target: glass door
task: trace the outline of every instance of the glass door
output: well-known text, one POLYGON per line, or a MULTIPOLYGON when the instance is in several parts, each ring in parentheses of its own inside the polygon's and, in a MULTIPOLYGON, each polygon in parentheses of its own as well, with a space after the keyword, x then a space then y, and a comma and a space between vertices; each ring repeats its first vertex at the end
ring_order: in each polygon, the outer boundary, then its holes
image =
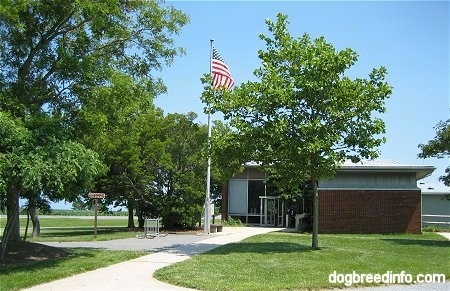
POLYGON ((267 205, 267 209, 266 207, 267 213, 266 211, 267 220, 266 225, 271 225, 271 226, 275 225, 276 211, 276 207, 275 198, 268 198, 267 200, 266 198, 267 205))
POLYGON ((278 197, 268 196, 260 196, 260 210, 261 214, 260 219, 260 224, 266 226, 272 226, 279 225, 279 223, 277 219, 279 219, 279 215, 280 207, 279 199, 278 197))

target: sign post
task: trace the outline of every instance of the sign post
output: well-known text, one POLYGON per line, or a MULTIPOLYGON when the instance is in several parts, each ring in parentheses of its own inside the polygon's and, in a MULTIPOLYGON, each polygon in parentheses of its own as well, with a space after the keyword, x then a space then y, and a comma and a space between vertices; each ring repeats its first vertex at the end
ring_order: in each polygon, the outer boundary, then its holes
POLYGON ((87 194, 89 198, 94 199, 95 207, 94 227, 94 239, 98 238, 97 237, 97 224, 98 206, 98 199, 102 199, 105 198, 105 193, 93 193, 91 192, 87 194))

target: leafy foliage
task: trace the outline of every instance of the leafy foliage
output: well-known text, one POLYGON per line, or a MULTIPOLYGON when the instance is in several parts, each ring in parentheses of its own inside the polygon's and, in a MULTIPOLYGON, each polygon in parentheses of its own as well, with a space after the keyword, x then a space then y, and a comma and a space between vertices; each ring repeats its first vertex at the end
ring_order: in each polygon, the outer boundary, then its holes
POLYGON ((152 164, 151 160, 146 162, 145 166, 154 177, 153 184, 149 186, 146 199, 153 207, 154 211, 153 215, 162 218, 163 225, 168 228, 179 228, 192 227, 200 220, 203 209, 204 199, 204 179, 206 171, 206 142, 207 134, 206 127, 196 124, 194 121, 197 115, 193 113, 189 113, 185 115, 179 114, 170 114, 164 119, 163 134, 163 141, 164 145, 163 154, 164 158, 159 165, 152 164))
MULTIPOLYGON (((341 162, 346 159, 357 161, 363 158, 370 159, 378 156, 378 148, 386 139, 381 136, 385 131, 385 126, 379 115, 385 111, 384 103, 391 93, 391 88, 385 80, 386 69, 382 67, 372 70, 367 79, 358 78, 352 79, 345 75, 346 70, 356 63, 358 54, 349 48, 338 51, 322 37, 312 40, 307 33, 296 39, 289 34, 287 27, 287 16, 278 13, 276 22, 265 20, 272 37, 260 33, 260 39, 266 43, 266 49, 257 51, 262 65, 253 72, 259 81, 249 81, 234 88, 232 92, 222 91, 217 94, 203 94, 203 101, 210 105, 210 111, 221 111, 232 127, 236 128, 246 149, 252 149, 252 158, 263 163, 267 171, 286 184, 298 188, 294 193, 301 193, 301 186, 306 181, 312 181, 316 207, 317 203, 317 179, 333 176, 341 162)), ((315 208, 313 216, 318 219, 318 209, 315 208)), ((314 233, 317 234, 318 221, 315 221, 314 233)), ((316 236, 313 236, 313 245, 317 247, 316 236)))
MULTIPOLYGON (((19 198, 24 192, 47 195, 48 199, 71 199, 89 186, 89 182, 104 171, 100 152, 96 153, 83 144, 89 145, 82 135, 99 133, 101 122, 114 122, 101 115, 97 118, 90 115, 96 108, 90 107, 92 99, 99 101, 103 96, 112 97, 102 102, 119 106, 122 98, 133 95, 121 94, 120 90, 114 90, 115 94, 107 94, 111 87, 118 83, 117 79, 123 78, 152 97, 166 90, 162 81, 153 77, 154 72, 170 64, 175 56, 184 53, 183 49, 175 47, 172 38, 188 21, 187 15, 159 1, 111 1, 93 2, 89 0, 81 0, 73 2, 61 1, 5 0, 0 6, 0 63, 2 67, 0 74, 0 106, 2 114, 2 125, 10 127, 14 122, 28 138, 24 140, 19 137, 4 141, 13 144, 0 149, 1 154, 5 155, 1 167, 0 187, 6 190, 9 227, 13 232, 11 241, 19 240, 18 207, 19 198), (91 124, 94 129, 86 130, 91 124), (8 117, 10 121, 3 123, 8 117)), ((14 137, 18 131, 13 131, 8 137, 14 137)))
POLYGON ((136 210, 140 219, 140 227, 145 217, 162 218, 164 226, 170 228, 180 228, 191 227, 199 221, 203 209, 204 189, 204 178, 206 171, 206 128, 194 122, 197 116, 193 113, 163 115, 162 111, 151 107, 141 107, 141 113, 131 117, 120 116, 116 113, 105 115, 109 119, 118 118, 115 122, 105 123, 104 129, 99 136, 93 136, 92 146, 103 154, 103 160, 109 169, 107 174, 98 181, 96 188, 107 193, 107 199, 109 203, 114 202, 115 206, 125 205, 128 209, 136 210))
MULTIPOLYGON (((420 158, 427 158, 431 157, 440 158, 450 157, 450 119, 447 120, 439 122, 434 128, 436 131, 436 135, 434 139, 427 142, 427 144, 419 144, 419 148, 423 151, 417 156, 420 158)), ((450 166, 445 171, 446 175, 440 177, 440 180, 444 182, 445 185, 450 186, 450 166)))
MULTIPOLYGON (((1 160, 0 167, 0 197, 2 197, 1 202, 7 198, 2 196, 5 192, 7 187, 7 175, 9 175, 9 168, 12 163, 14 158, 12 154, 13 151, 22 149, 26 144, 30 136, 30 132, 21 124, 20 120, 13 118, 7 113, 0 111, 0 156, 1 160)), ((4 203, 0 203, 1 206, 4 206, 4 203)))

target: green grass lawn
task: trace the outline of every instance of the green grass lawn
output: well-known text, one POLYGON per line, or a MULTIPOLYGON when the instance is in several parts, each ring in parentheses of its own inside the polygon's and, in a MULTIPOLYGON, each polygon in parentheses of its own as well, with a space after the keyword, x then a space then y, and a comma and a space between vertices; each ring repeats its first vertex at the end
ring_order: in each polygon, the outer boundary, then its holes
MULTIPOLYGON (((272 233, 249 238, 241 242, 223 246, 204 254, 198 255, 191 259, 157 271, 155 275, 158 279, 182 286, 205 290, 286 290, 336 288, 346 287, 342 284, 332 284, 328 282, 329 275, 335 271, 340 274, 356 272, 360 274, 383 274, 387 272, 398 273, 404 271, 413 275, 420 273, 443 273, 450 279, 450 266, 448 262, 450 255, 450 242, 436 233, 426 233, 419 235, 319 235, 321 250, 315 251, 310 248, 311 236, 307 234, 289 233, 272 233)), ((15 290, 42 283, 134 258, 146 254, 142 252, 122 252, 85 249, 69 249, 67 256, 34 262, 19 266, 0 267, 0 290, 15 290)), ((29 241, 33 242, 46 241, 93 241, 93 221, 89 219, 69 218, 60 218, 41 218, 41 237, 29 241)), ((97 240, 105 240, 134 237, 143 232, 126 229, 126 219, 98 219, 99 226, 97 240)), ((1 220, 0 225, 2 231, 6 221, 1 220)), ((25 227, 25 222, 21 219, 21 226, 25 227)))
MULTIPOLYGON (((41 247, 47 251, 43 252, 34 250, 33 254, 21 256, 16 262, 0 265, 0 290, 17 290, 36 285, 114 264, 148 254, 148 252, 134 251, 111 251, 88 249, 58 249, 41 247), (34 252, 46 259, 28 260, 27 258, 36 256, 34 252), (59 252, 63 252, 62 256, 59 252)), ((93 219, 65 217, 53 217, 51 218, 40 218, 41 230, 41 236, 34 239, 30 238, 32 229, 30 222, 27 241, 32 242, 55 241, 94 241, 93 224, 93 219)), ((125 219, 113 219, 103 218, 98 220, 97 240, 109 240, 123 238, 133 238, 138 234, 142 234, 142 231, 137 231, 126 228, 127 222, 126 216, 125 219)), ((27 219, 20 218, 21 236, 23 237, 27 219)), ((0 219, 0 240, 2 239, 3 229, 6 223, 6 219, 0 219)), ((23 246, 21 251, 37 247, 39 244, 28 243, 23 246)), ((15 251, 12 251, 14 257, 15 251)))
MULTIPOLYGON (((54 217, 52 218, 40 218, 41 233, 39 238, 31 238, 32 228, 31 221, 28 228, 27 241, 35 242, 54 241, 60 242, 75 241, 94 241, 94 220, 92 219, 67 217, 54 217)), ((142 231, 130 229, 126 228, 127 224, 127 216, 122 219, 110 219, 106 218, 98 219, 97 224, 97 241, 127 238, 132 238, 139 234, 142 234, 142 231)), ((21 234, 22 238, 24 236, 26 224, 26 218, 20 218, 21 234)), ((3 229, 6 224, 6 219, 0 219, 0 240, 3 233, 3 229)), ((137 225, 137 221, 135 221, 135 225, 137 225)))
POLYGON ((77 274, 100 268, 148 254, 147 252, 127 251, 111 251, 87 249, 64 249, 64 257, 50 259, 41 261, 37 260, 28 264, 17 266, 0 266, 0 290, 18 290, 40 284, 71 276, 77 274))
POLYGON ((182 286, 204 290, 294 290, 330 288, 343 288, 345 284, 332 284, 328 282, 329 275, 335 271, 342 274, 356 272, 360 274, 364 273, 381 274, 388 272, 399 273, 403 271, 415 275, 421 273, 443 273, 450 279, 450 267, 448 259, 450 255, 450 242, 436 233, 427 233, 420 235, 319 235, 319 243, 322 250, 314 250, 310 248, 311 236, 306 234, 286 233, 272 233, 251 237, 241 242, 226 245, 196 256, 191 259, 159 270, 155 273, 155 277, 163 281, 182 286))
MULTIPOLYGON (((51 218, 39 218, 41 228, 52 227, 94 227, 94 219, 83 218, 63 217, 65 216, 57 217, 56 216, 51 218)), ((113 219, 104 218, 96 220, 99 227, 112 227, 110 226, 119 227, 127 227, 127 218, 113 219)), ((26 218, 21 217, 19 221, 21 229, 26 226, 26 218)), ((6 218, 2 218, 0 221, 0 228, 4 228, 6 225, 6 218)), ((29 224, 29 230, 32 226, 31 220, 29 224)), ((135 220, 135 225, 137 225, 137 220, 135 220)))

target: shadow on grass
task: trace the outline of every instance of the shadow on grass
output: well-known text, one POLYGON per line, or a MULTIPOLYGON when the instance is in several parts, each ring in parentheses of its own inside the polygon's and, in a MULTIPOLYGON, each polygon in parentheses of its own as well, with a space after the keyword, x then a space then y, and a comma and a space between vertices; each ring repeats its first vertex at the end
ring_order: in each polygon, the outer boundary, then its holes
POLYGON ((415 245, 427 247, 446 247, 446 248, 450 247, 450 241, 448 240, 435 240, 415 239, 411 239, 391 238, 381 238, 380 240, 396 244, 403 245, 415 245))
MULTIPOLYGON (((8 254, 6 257, 6 264, 0 265, 0 275, 9 275, 26 272, 31 274, 46 268, 54 268, 59 266, 63 262, 79 258, 90 258, 95 257, 94 250, 88 249, 66 249, 54 248, 37 244, 31 244, 34 245, 39 245, 39 248, 44 247, 46 248, 45 254, 40 256, 31 254, 27 257, 22 257, 19 262, 11 258, 15 255, 8 254)), ((12 250, 13 254, 14 250, 12 250)))
POLYGON ((237 243, 232 243, 224 245, 195 243, 191 244, 181 244, 173 245, 165 248, 153 249, 157 252, 163 251, 178 254, 192 256, 200 253, 204 253, 210 255, 223 255, 241 253, 269 254, 280 253, 294 253, 314 251, 311 247, 299 244, 284 242, 239 242, 237 243))
POLYGON ((210 251, 209 253, 212 254, 224 255, 232 253, 256 253, 260 254, 279 253, 294 253, 314 251, 310 246, 295 243, 283 242, 239 242, 225 245, 221 247, 210 251))

